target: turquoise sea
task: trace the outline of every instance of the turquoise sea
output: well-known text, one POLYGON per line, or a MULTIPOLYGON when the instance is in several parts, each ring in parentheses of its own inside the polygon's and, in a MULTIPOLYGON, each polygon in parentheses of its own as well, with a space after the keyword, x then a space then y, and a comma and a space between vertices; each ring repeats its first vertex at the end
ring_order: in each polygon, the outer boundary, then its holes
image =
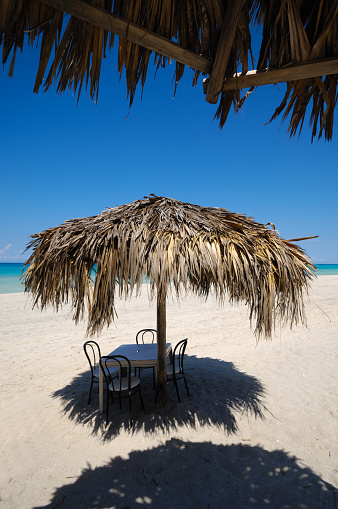
MULTIPOLYGON (((23 263, 0 263, 0 294, 17 293, 24 292, 24 286, 19 280, 23 266, 23 263)), ((316 274, 317 276, 334 275, 338 275, 338 264, 318 264, 316 274)))

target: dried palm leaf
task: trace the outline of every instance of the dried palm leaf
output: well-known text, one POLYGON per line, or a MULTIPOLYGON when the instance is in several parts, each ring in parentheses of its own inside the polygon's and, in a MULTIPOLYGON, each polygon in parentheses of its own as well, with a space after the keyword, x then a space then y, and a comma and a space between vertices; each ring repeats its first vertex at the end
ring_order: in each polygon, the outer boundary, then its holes
MULTIPOLYGON (((79 98, 84 82, 88 87, 92 98, 97 102, 102 58, 106 56, 107 48, 112 48, 116 39, 114 34, 44 4, 42 0, 0 0, 0 40, 3 47, 3 64, 11 56, 9 75, 13 73, 17 49, 22 51, 25 38, 32 44, 42 34, 40 58, 34 90, 38 91, 46 74, 45 88, 48 89, 55 80, 59 93, 71 87, 79 98)), ((241 67, 242 72, 247 72, 251 51, 251 32, 258 25, 262 25, 262 39, 257 69, 278 69, 299 61, 337 57, 338 9, 338 0, 246 0, 231 21, 231 29, 235 27, 234 33, 226 40, 230 50, 228 57, 218 74, 219 87, 216 91, 216 98, 225 80, 232 77, 241 67)), ((226 21, 229 6, 236 5, 236 0, 131 0, 89 0, 91 4, 167 39, 192 52, 214 62, 218 51, 223 26, 226 21)), ((274 118, 287 108, 290 115, 289 131, 291 136, 301 131, 306 112, 309 108, 309 99, 313 99, 311 118, 312 136, 325 134, 326 139, 332 139, 334 110, 337 102, 337 74, 307 80, 298 87, 298 82, 289 82, 287 93, 280 106, 275 109, 274 118), (293 108, 287 103, 292 100, 293 108), (307 100, 301 97, 304 92, 307 100)), ((151 51, 123 37, 118 37, 118 69, 121 76, 125 72, 128 97, 132 105, 138 84, 144 87, 151 56, 151 51)), ((222 92, 216 114, 222 128, 232 105, 236 111, 244 104, 239 91, 222 92)), ((154 64, 157 69, 170 63, 168 57, 154 52, 154 64)), ((176 88, 184 73, 185 66, 177 61, 174 74, 176 88)), ((197 68, 194 74, 192 85, 196 85, 200 72, 197 68)))
POLYGON ((28 248, 32 248, 33 252, 26 264, 24 278, 26 291, 31 292, 34 298, 33 303, 44 308, 49 304, 59 308, 63 303, 71 302, 74 309, 74 317, 76 321, 83 317, 86 306, 88 311, 88 334, 100 332, 103 326, 108 326, 115 317, 115 295, 126 298, 134 292, 138 293, 145 277, 149 280, 151 297, 159 293, 165 296, 169 290, 178 295, 190 291, 206 298, 212 290, 221 302, 227 297, 232 302, 243 302, 248 305, 251 320, 255 320, 255 331, 258 337, 271 335, 276 320, 292 325, 305 320, 303 297, 313 276, 313 266, 300 247, 279 237, 278 233, 244 215, 233 213, 221 208, 203 207, 153 195, 136 202, 106 210, 97 216, 70 220, 57 227, 49 229, 33 236, 28 248), (92 275, 94 270, 96 275, 93 282, 92 275))

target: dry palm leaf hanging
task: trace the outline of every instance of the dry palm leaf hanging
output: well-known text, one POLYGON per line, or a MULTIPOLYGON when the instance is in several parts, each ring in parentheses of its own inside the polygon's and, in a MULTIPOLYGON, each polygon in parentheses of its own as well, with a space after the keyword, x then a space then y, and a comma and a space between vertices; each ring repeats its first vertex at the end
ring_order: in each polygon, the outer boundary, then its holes
POLYGON ((244 215, 233 213, 221 208, 202 207, 167 198, 153 196, 107 210, 96 216, 70 220, 57 227, 51 228, 33 236, 29 247, 34 250, 26 265, 25 280, 26 290, 32 292, 35 304, 40 304, 42 309, 50 304, 58 308, 63 303, 71 301, 74 308, 74 317, 77 322, 83 315, 86 305, 88 309, 88 333, 98 332, 115 318, 115 293, 126 298, 134 291, 138 292, 145 277, 149 280, 152 297, 157 293, 164 302, 168 291, 174 291, 178 295, 189 290, 206 298, 213 290, 221 302, 227 297, 232 302, 243 302, 247 304, 258 336, 270 336, 276 319, 293 324, 304 320, 303 296, 313 275, 311 264, 301 248, 279 237, 278 233, 244 215), (93 283, 91 276, 93 269, 97 273, 93 283))
MULTIPOLYGON (((262 30, 262 39, 257 66, 258 70, 283 69, 288 66, 306 61, 315 63, 321 59, 338 59, 338 0, 164 0, 160 1, 138 0, 92 0, 88 2, 59 0, 0 0, 0 40, 3 47, 3 64, 10 58, 9 74, 12 76, 17 49, 23 50, 25 37, 32 45, 38 36, 41 40, 40 60, 34 88, 37 93, 45 78, 44 86, 47 90, 56 79, 58 92, 71 88, 80 95, 84 82, 88 87, 92 98, 97 101, 102 59, 106 57, 108 49, 113 47, 115 40, 114 32, 103 27, 90 15, 84 20, 82 16, 86 5, 96 8, 95 14, 99 13, 108 19, 106 26, 110 26, 108 16, 112 14, 125 23, 125 36, 118 36, 118 69, 121 77, 125 72, 127 87, 127 93, 132 104, 138 84, 145 85, 152 50, 143 46, 142 37, 137 44, 128 38, 128 28, 131 24, 145 29, 144 35, 150 33, 162 38, 152 60, 157 68, 166 65, 170 59, 166 52, 161 51, 161 41, 173 42, 181 50, 204 60, 201 67, 190 65, 194 69, 193 84, 196 84, 201 71, 219 83, 211 96, 217 98, 221 94, 216 114, 222 128, 232 105, 237 112, 252 89, 241 97, 239 89, 222 91, 223 84, 238 72, 247 73, 250 62, 254 66, 251 48, 251 33, 255 33, 260 26, 262 30), (78 15, 69 15, 76 7, 78 15), (222 61, 218 68, 218 59, 222 61)), ((312 125, 312 137, 325 135, 328 140, 332 138, 334 110, 337 102, 337 74, 322 76, 315 73, 310 78, 288 81, 284 99, 273 115, 272 119, 283 112, 283 120, 290 116, 289 132, 291 136, 301 131, 306 114, 312 104, 310 121, 312 125)), ((176 57, 175 74, 175 89, 184 72, 185 66, 180 59, 176 57)))

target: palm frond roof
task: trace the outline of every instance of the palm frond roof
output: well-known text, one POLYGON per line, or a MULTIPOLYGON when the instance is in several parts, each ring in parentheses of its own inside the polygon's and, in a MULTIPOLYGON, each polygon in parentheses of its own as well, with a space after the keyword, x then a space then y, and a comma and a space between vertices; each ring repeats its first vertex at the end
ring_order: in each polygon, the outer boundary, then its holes
POLYGON ((3 47, 2 63, 10 59, 9 75, 13 73, 17 49, 23 50, 25 38, 32 44, 40 37, 40 60, 34 88, 36 93, 43 83, 47 90, 55 80, 59 93, 71 87, 79 96, 85 83, 93 99, 97 100, 102 59, 113 46, 118 35, 118 67, 120 75, 125 71, 128 95, 132 104, 137 85, 144 87, 152 52, 154 64, 158 68, 175 60, 175 87, 182 77, 186 66, 195 70, 193 84, 197 83, 201 72, 206 78, 204 85, 207 101, 218 105, 215 115, 223 127, 232 106, 237 111, 256 86, 268 83, 288 82, 283 102, 276 108, 271 120, 279 115, 290 119, 289 130, 291 137, 301 131, 306 112, 311 110, 312 138, 324 135, 329 141, 333 135, 334 112, 337 101, 338 51, 338 0, 164 0, 160 2, 145 0, 17 0, 0 0, 0 40, 3 47), (257 26, 263 31, 257 66, 252 61, 251 34, 257 32, 257 26), (241 96, 240 89, 249 89, 241 96))
POLYGON ((256 319, 256 335, 270 336, 277 319, 292 324, 304 320, 303 297, 313 276, 312 265, 300 247, 281 238, 276 231, 242 214, 233 213, 223 208, 204 207, 152 195, 142 200, 108 209, 96 216, 69 220, 61 225, 34 235, 28 247, 34 250, 26 264, 25 279, 26 290, 32 292, 35 304, 40 304, 42 308, 50 304, 58 307, 69 300, 73 303, 75 320, 79 320, 88 307, 88 333, 98 332, 115 318, 115 293, 126 298, 134 291, 138 292, 144 280, 144 276, 148 277, 152 297, 157 291, 164 300, 169 289, 179 296, 189 290, 206 298, 211 291, 215 292, 221 302, 227 296, 231 302, 244 302, 248 305, 251 319, 256 319), (96 273, 94 283, 90 277, 94 268, 96 273))

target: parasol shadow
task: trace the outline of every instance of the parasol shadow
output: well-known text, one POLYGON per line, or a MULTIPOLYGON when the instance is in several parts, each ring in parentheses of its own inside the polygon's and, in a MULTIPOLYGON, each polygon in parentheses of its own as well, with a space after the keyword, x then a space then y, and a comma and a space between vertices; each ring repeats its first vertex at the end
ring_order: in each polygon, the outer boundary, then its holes
MULTIPOLYGON (((223 428, 226 434, 236 433, 238 429, 236 418, 236 413, 247 413, 252 415, 256 418, 264 419, 264 412, 267 410, 263 403, 265 391, 260 381, 255 377, 239 371, 233 363, 211 358, 198 358, 194 356, 185 356, 185 368, 189 389, 191 396, 187 396, 183 382, 179 386, 181 398, 181 403, 177 402, 176 392, 173 384, 169 384, 167 390, 167 402, 165 414, 159 414, 155 402, 155 395, 151 372, 142 371, 141 386, 145 409, 144 414, 137 394, 132 400, 132 410, 133 426, 130 430, 131 434, 140 430, 150 432, 160 428, 169 430, 188 425, 192 427, 212 425, 223 428)), ((88 392, 90 380, 90 372, 86 371, 79 374, 67 385, 57 390, 52 394, 53 398, 61 399, 65 416, 79 424, 90 427, 94 435, 100 434, 103 440, 110 440, 122 430, 129 428, 129 416, 127 399, 123 401, 121 411, 117 402, 110 405, 108 426, 104 414, 100 415, 98 408, 98 391, 94 389, 91 405, 87 405, 88 392)))
POLYGON ((261 447, 238 444, 224 445, 216 445, 209 442, 187 442, 175 437, 153 448, 142 451, 131 451, 127 459, 118 456, 110 459, 105 465, 94 468, 88 463, 74 482, 56 488, 52 500, 48 505, 36 507, 33 509, 51 509, 57 507, 67 508, 82 507, 100 509, 108 508, 125 509, 134 509, 142 507, 157 508, 171 508, 176 507, 208 509, 227 507, 234 509, 269 507, 294 509, 335 508, 337 500, 335 487, 324 481, 308 467, 302 464, 299 459, 283 450, 267 451, 261 447))

